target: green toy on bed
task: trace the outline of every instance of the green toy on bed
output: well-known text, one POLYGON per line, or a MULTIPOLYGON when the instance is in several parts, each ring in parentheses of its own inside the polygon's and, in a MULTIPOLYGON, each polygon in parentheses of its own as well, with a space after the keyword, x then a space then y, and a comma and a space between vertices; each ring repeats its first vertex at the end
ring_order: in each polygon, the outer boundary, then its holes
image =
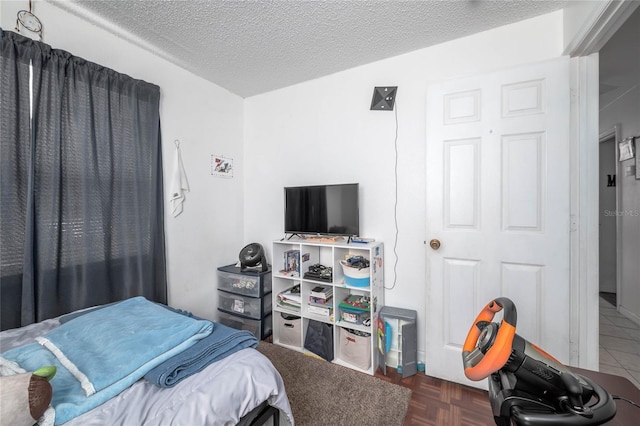
POLYGON ((50 404, 52 399, 52 387, 49 382, 56 373, 56 367, 51 366, 41 368, 36 371, 0 377, 0 400, 2 400, 2 404, 0 404, 0 417, 2 425, 23 426, 31 426, 40 419, 50 404))

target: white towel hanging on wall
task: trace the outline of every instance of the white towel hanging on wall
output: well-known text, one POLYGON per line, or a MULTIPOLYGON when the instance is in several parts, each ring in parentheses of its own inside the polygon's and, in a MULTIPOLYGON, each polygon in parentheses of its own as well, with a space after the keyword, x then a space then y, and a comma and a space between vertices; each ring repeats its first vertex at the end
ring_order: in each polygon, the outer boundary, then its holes
POLYGON ((182 161, 179 141, 175 140, 176 149, 173 174, 171 175, 170 192, 169 198, 170 202, 170 208, 172 216, 176 217, 182 213, 183 209, 183 205, 185 198, 185 193, 189 191, 189 187, 182 161))

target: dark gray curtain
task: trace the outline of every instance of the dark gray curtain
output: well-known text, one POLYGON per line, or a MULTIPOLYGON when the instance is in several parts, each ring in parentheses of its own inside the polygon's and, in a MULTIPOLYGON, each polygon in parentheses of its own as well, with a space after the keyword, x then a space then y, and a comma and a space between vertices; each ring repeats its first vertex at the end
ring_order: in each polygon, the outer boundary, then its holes
POLYGON ((2 329, 26 325, 78 309, 140 295, 161 303, 166 303, 166 289, 159 98, 159 87, 130 77, 14 33, 0 30, 1 44, 0 59, 1 85, 0 170, 1 211, 0 248, 2 329), (32 63, 31 96, 29 70, 32 63))

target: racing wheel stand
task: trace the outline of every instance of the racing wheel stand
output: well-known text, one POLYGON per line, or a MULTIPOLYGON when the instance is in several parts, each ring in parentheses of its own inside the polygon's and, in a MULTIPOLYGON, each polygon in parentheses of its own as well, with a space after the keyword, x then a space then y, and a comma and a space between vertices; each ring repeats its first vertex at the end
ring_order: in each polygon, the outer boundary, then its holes
POLYGON ((488 377, 489 397, 495 422, 497 426, 524 425, 553 425, 588 426, 602 424, 615 416, 616 410, 615 402, 607 391, 591 380, 575 373, 540 348, 516 334, 517 311, 514 304, 509 298, 496 298, 487 304, 477 317, 470 329, 464 344, 462 355, 466 378, 477 381, 488 377), (504 309, 502 323, 492 322, 494 315, 504 309))

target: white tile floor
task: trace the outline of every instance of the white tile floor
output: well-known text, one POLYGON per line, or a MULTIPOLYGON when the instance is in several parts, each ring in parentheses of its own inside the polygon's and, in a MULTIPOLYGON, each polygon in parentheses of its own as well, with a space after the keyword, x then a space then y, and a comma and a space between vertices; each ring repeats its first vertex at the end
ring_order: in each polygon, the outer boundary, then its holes
POLYGON ((618 313, 613 305, 600 297, 600 371, 625 377, 640 388, 640 326, 618 313))

